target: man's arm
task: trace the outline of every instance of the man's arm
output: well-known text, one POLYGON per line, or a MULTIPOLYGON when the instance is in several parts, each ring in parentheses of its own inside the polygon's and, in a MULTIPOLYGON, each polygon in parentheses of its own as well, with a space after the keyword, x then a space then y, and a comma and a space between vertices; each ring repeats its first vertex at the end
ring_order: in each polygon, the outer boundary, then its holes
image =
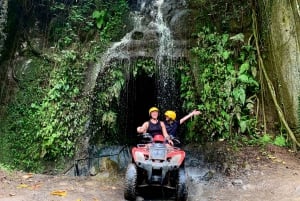
POLYGON ((161 121, 160 124, 161 122, 162 132, 162 133, 168 142, 169 144, 173 146, 174 145, 172 140, 171 139, 170 135, 168 134, 165 126, 164 122, 161 121))

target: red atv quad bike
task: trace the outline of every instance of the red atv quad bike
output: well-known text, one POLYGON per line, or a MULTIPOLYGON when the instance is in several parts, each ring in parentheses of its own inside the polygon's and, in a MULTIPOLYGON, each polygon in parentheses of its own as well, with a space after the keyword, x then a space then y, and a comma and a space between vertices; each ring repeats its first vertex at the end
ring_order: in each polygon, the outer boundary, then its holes
POLYGON ((184 164, 185 156, 185 152, 179 148, 170 145, 166 143, 163 135, 156 135, 152 138, 150 134, 147 133, 142 135, 143 142, 132 148, 131 152, 132 156, 132 162, 128 164, 126 172, 125 179, 124 197, 126 200, 135 201, 137 195, 140 188, 145 187, 157 186, 170 189, 175 191, 176 201, 186 201, 188 196, 186 181, 186 176, 184 164))

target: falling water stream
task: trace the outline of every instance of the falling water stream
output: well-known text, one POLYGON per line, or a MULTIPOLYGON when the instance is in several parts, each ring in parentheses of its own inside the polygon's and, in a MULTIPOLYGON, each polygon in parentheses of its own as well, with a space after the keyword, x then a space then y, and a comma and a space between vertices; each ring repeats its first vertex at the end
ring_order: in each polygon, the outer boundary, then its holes
POLYGON ((90 76, 86 82, 85 91, 90 92, 94 89, 97 81, 97 77, 110 66, 113 61, 127 61, 129 64, 137 58, 153 58, 156 64, 156 70, 155 74, 156 76, 157 100, 158 106, 167 109, 174 108, 176 104, 176 99, 173 97, 178 95, 175 84, 175 68, 173 51, 174 47, 173 43, 172 34, 164 19, 162 8, 165 4, 164 0, 149 1, 145 0, 139 0, 137 3, 137 10, 131 12, 131 19, 133 23, 133 29, 129 32, 118 42, 112 44, 101 57, 99 62, 91 69, 90 76), (142 40, 133 39, 136 33, 144 33, 144 39, 142 40), (146 36, 152 33, 156 38, 153 36, 146 36), (154 50, 149 52, 149 49, 154 50))
POLYGON ((172 59, 173 44, 174 46, 172 37, 171 32, 164 20, 162 10, 162 6, 165 0, 156 0, 157 6, 156 24, 160 34, 159 49, 157 53, 158 71, 157 75, 158 79, 158 87, 157 85, 158 91, 158 102, 162 108, 171 109, 167 107, 175 107, 175 103, 172 101, 174 100, 173 95, 176 95, 175 90, 176 92, 175 77, 175 67, 172 59))
POLYGON ((7 36, 5 31, 7 30, 5 28, 7 23, 8 7, 8 0, 2 0, 0 6, 0 56, 1 58, 1 53, 3 50, 5 41, 7 36))
MULTIPOLYGON (((175 80, 175 65, 174 42, 171 31, 165 19, 163 11, 163 7, 166 6, 165 0, 157 0, 153 1, 143 0, 138 0, 136 5, 137 9, 131 12, 131 16, 133 23, 133 29, 129 32, 118 42, 113 43, 101 57, 100 62, 95 65, 90 74, 89 81, 86 86, 86 91, 93 91, 97 81, 97 78, 105 69, 110 68, 110 64, 115 61, 125 61, 130 64, 134 59, 141 58, 151 58, 155 61, 156 67, 155 77, 157 92, 157 100, 158 106, 164 109, 173 109, 177 105, 175 96, 178 96, 175 80), (137 33, 143 33, 143 40, 136 40, 134 36, 137 33), (155 51, 153 52, 149 51, 150 48, 155 51), (147 40, 144 38, 150 38, 147 40)), ((93 151, 93 157, 101 159, 101 156, 111 156, 111 159, 116 160, 120 165, 122 169, 126 168, 126 165, 130 159, 129 150, 128 148, 118 147, 111 147, 100 150, 93 151)), ((186 169, 190 179, 192 178, 200 180, 207 174, 208 170, 203 163, 203 159, 198 153, 196 158, 190 154, 188 154, 186 160, 186 169), (199 168, 200 164, 203 168, 199 168)), ((182 0, 177 3, 185 4, 186 3, 182 0)), ((183 55, 185 53, 179 53, 179 55, 183 55)), ((158 201, 162 199, 154 199, 158 201)), ((95 161, 99 163, 97 159, 95 161)), ((168 198, 164 200, 170 200, 168 198)))

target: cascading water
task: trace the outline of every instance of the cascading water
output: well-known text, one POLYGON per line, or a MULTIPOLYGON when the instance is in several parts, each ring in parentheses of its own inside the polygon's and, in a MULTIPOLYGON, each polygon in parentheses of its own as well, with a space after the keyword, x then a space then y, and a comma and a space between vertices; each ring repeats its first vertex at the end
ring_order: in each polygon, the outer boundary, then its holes
POLYGON ((166 5, 164 0, 149 1, 147 0, 139 0, 136 4, 136 10, 131 12, 133 25, 133 29, 123 37, 120 41, 115 43, 103 54, 99 63, 95 65, 86 84, 85 91, 93 91, 97 81, 97 77, 108 68, 111 68, 110 64, 114 61, 126 61, 130 64, 135 60, 139 58, 151 58, 155 61, 156 65, 155 79, 157 89, 152 89, 157 91, 157 105, 163 109, 173 109, 176 105, 176 97, 178 95, 175 84, 175 70, 174 57, 177 58, 173 53, 174 48, 171 30, 169 28, 166 21, 164 19, 164 15, 163 10, 166 5), (137 32, 143 36, 139 39, 136 39, 137 32))
POLYGON ((124 141, 128 139, 134 140, 136 136, 136 127, 144 122, 148 117, 147 110, 154 105, 158 106, 162 112, 168 109, 178 109, 180 102, 178 101, 179 93, 175 77, 176 65, 187 57, 186 37, 184 37, 184 29, 178 29, 182 18, 188 12, 185 6, 185 0, 137 0, 131 6, 130 21, 132 25, 132 30, 127 33, 120 41, 114 43, 102 54, 98 63, 92 67, 87 80, 85 88, 86 92, 90 92, 101 98, 103 90, 110 87, 110 82, 105 82, 106 73, 121 69, 124 74, 125 82, 125 86, 120 93, 120 99, 115 99, 121 103, 108 103, 107 110, 118 115, 117 129, 118 133, 114 133, 102 124, 104 111, 101 104, 95 99, 95 103, 91 111, 91 120, 88 125, 89 139, 89 145, 93 145, 98 143, 98 136, 104 136, 106 140, 117 135, 124 137, 119 142, 131 143, 135 143, 124 141), (134 65, 143 65, 145 60, 149 65, 140 69, 138 69, 143 72, 137 72, 137 67, 134 65), (96 113, 99 109, 103 111, 96 113))
POLYGON ((158 64, 161 65, 164 57, 170 58, 172 57, 173 43, 171 32, 164 20, 163 14, 162 11, 162 6, 164 2, 164 0, 158 0, 156 1, 157 7, 157 12, 155 20, 157 28, 159 32, 160 36, 159 45, 159 49, 157 55, 158 64))
POLYGON ((1 4, 0 5, 0 57, 1 59, 1 54, 4 44, 6 37, 5 29, 7 21, 8 6, 8 2, 7 0, 3 0, 1 4))
POLYGON ((172 59, 173 43, 171 32, 164 20, 162 9, 163 4, 165 0, 157 0, 156 2, 157 6, 156 25, 160 35, 159 44, 159 49, 157 53, 158 71, 157 76, 158 100, 158 104, 161 108, 166 109, 174 109, 176 104, 173 100, 177 100, 172 96, 177 95, 176 91, 175 78, 175 67, 172 59))
MULTIPOLYGON (((99 62, 92 68, 86 83, 85 91, 97 94, 98 86, 104 85, 103 74, 109 70, 121 66, 125 74, 127 89, 121 92, 126 97, 121 100, 122 105, 115 109, 123 111, 116 111, 120 117, 118 124, 121 128, 120 135, 134 138, 136 126, 147 119, 147 111, 150 106, 156 105, 163 111, 167 109, 175 109, 178 104, 178 89, 176 89, 175 76, 176 62, 185 57, 185 52, 184 45, 177 45, 182 41, 177 37, 176 41, 172 38, 173 32, 169 26, 171 18, 166 16, 172 13, 174 23, 182 15, 177 15, 177 5, 183 10, 185 3, 183 0, 176 1, 156 0, 152 1, 148 0, 138 0, 135 4, 130 14, 133 27, 120 41, 112 44, 101 57, 99 62), (153 63, 154 70, 146 71, 141 74, 133 74, 133 66, 138 60, 143 62, 143 59, 153 63), (141 113, 146 115, 145 118, 135 113, 141 113), (148 94, 156 96, 153 99, 148 97, 148 94), (138 104, 144 104, 143 108, 138 104), (144 98, 137 99, 142 95, 144 98), (138 102, 142 99, 142 103, 138 102)), ((104 131, 98 126, 101 119, 101 115, 100 118, 91 119, 91 123, 89 123, 89 132, 91 132, 91 137, 111 132, 110 130, 104 131)), ((92 111, 97 111, 98 108, 96 104, 92 111)), ((98 116, 93 113, 91 117, 98 116)), ((90 144, 95 143, 90 141, 90 144)))
POLYGON ((129 19, 131 30, 119 41, 114 43, 102 54, 98 63, 90 68, 85 87, 86 92, 94 95, 94 100, 91 112, 91 120, 88 126, 88 130, 90 138, 90 143, 97 143, 102 136, 104 140, 117 136, 115 141, 126 143, 128 138, 133 138, 136 133, 136 127, 148 119, 147 110, 153 106, 158 106, 162 112, 171 109, 176 110, 180 114, 180 97, 178 87, 179 80, 176 81, 177 65, 187 58, 187 41, 185 35, 184 28, 178 29, 183 20, 181 17, 188 13, 183 0, 178 1, 172 0, 139 0, 132 5, 129 19), (113 88, 114 82, 110 81, 114 71, 122 71, 125 85, 115 90, 110 103, 101 99, 103 90, 105 94, 113 94, 107 89, 113 88), (115 131, 103 121, 104 114, 115 115, 113 120, 109 120, 109 125, 112 121, 117 125, 115 131), (102 100, 106 104, 102 104, 98 100, 102 100))

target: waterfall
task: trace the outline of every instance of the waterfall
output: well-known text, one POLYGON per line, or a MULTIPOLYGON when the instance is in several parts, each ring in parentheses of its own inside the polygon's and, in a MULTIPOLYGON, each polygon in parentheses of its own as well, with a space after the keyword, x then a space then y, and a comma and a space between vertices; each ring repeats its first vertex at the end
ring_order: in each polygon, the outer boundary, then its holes
MULTIPOLYGON (((139 11, 131 12, 131 16, 133 21, 134 27, 132 31, 128 33, 118 42, 113 43, 106 51, 101 57, 100 62, 95 65, 90 74, 90 77, 86 83, 85 90, 86 91, 88 92, 93 90, 96 84, 96 82, 98 75, 102 73, 101 72, 105 71, 106 68, 109 68, 109 66, 112 60, 128 60, 130 63, 130 58, 131 56, 128 50, 129 46, 132 41, 131 39, 134 32, 141 29, 141 16, 139 11)), ((143 52, 139 51, 139 56, 144 56, 143 52)), ((140 4, 141 8, 145 7, 143 3, 140 4)))
MULTIPOLYGON (((108 72, 111 68, 122 68, 126 74, 126 84, 120 93, 120 104, 113 105, 108 107, 118 114, 118 126, 117 135, 107 128, 99 126, 102 114, 97 115, 97 100, 91 111, 91 123, 89 124, 92 137, 101 135, 112 136, 119 135, 127 141, 129 138, 132 142, 136 137, 136 127, 141 124, 148 118, 148 109, 156 103, 162 112, 168 109, 178 109, 180 104, 179 99, 179 91, 176 85, 175 73, 178 63, 187 56, 186 38, 180 36, 181 32, 176 29, 181 23, 177 26, 174 26, 182 15, 186 13, 184 0, 171 1, 163 0, 137 0, 132 7, 129 20, 132 24, 132 29, 117 42, 113 43, 99 58, 99 62, 91 68, 88 74, 85 90, 87 92, 94 92, 101 95, 101 91, 95 91, 98 85, 101 86, 101 80, 105 79, 104 72, 108 72), (178 14, 179 9, 185 10, 178 14), (179 34, 175 35, 174 30, 179 34), (171 26, 172 19, 173 26, 171 26)), ((100 86, 98 90, 103 90, 100 86)), ((89 141, 93 142, 94 138, 89 141)))
POLYGON ((122 38, 119 42, 113 43, 101 57, 100 62, 96 64, 93 68, 89 78, 86 84, 85 91, 91 91, 94 89, 98 75, 107 68, 109 68, 110 63, 114 60, 127 60, 129 64, 133 58, 134 59, 140 57, 152 58, 156 61, 157 67, 157 74, 156 79, 158 91, 158 105, 165 108, 170 104, 168 100, 171 100, 172 93, 175 89, 174 66, 172 63, 172 58, 173 42, 170 29, 168 27, 163 15, 162 8, 164 4, 164 0, 158 0, 151 2, 144 0, 137 0, 137 10, 131 12, 131 17, 134 25, 133 29, 122 38), (149 36, 148 42, 147 39, 139 40, 134 39, 134 34, 138 32, 144 34, 144 38, 147 38, 147 34, 152 33, 156 33, 157 40, 153 36, 149 36), (147 18, 149 22, 145 23, 146 19, 147 18), (149 51, 149 49, 153 49, 153 52, 149 51), (150 12, 150 17, 148 16, 150 12))
POLYGON ((170 58, 172 57, 173 43, 171 32, 164 20, 163 14, 162 11, 162 6, 164 2, 164 0, 157 0, 157 4, 158 10, 157 8, 156 22, 157 28, 159 32, 160 36, 159 45, 159 49, 157 53, 159 67, 160 65, 161 67, 163 60, 164 57, 170 58))
POLYGON ((157 77, 158 104, 160 108, 165 109, 163 110, 170 109, 174 109, 175 105, 174 98, 172 97, 176 94, 175 77, 175 67, 172 61, 173 41, 172 37, 171 32, 164 19, 162 8, 164 0, 156 0, 157 8, 156 23, 159 33, 160 37, 159 42, 159 49, 157 53, 158 70, 157 77))
POLYGON ((8 1, 7 0, 3 0, 0 6, 0 57, 1 59, 1 54, 4 44, 6 37, 5 29, 7 21, 8 4, 8 1))

